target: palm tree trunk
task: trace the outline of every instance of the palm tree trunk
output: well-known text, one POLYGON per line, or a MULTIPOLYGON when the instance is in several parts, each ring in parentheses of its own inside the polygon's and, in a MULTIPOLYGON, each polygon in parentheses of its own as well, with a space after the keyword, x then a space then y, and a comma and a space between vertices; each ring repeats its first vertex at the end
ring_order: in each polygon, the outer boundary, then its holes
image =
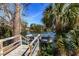
POLYGON ((56 19, 56 32, 60 32, 61 31, 61 27, 60 16, 57 16, 56 19))
POLYGON ((78 14, 75 25, 75 29, 77 33, 77 40, 76 41, 78 45, 78 49, 75 51, 77 56, 79 56, 79 39, 78 35, 79 27, 79 16, 78 14))
POLYGON ((60 15, 56 17, 56 28, 57 36, 57 40, 56 45, 57 43, 57 47, 60 53, 60 55, 64 55, 65 57, 66 53, 65 46, 64 47, 63 38, 61 32, 61 28, 62 30, 61 26, 61 22, 60 15), (62 42, 62 43, 61 44, 61 42, 62 42))

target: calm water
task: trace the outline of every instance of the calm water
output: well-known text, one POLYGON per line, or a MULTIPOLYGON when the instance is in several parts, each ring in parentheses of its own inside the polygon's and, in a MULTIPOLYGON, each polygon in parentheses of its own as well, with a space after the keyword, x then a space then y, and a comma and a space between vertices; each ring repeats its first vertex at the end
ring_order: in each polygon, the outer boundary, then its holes
MULTIPOLYGON (((42 32, 44 33, 40 33, 42 37, 51 37, 49 38, 54 39, 56 35, 56 33, 54 32, 42 32)), ((31 34, 35 36, 39 33, 34 33, 28 32, 27 35, 31 34)))
POLYGON ((45 32, 40 34, 45 37, 53 37, 51 38, 55 37, 56 33, 54 32, 45 32))
MULTIPOLYGON (((54 32, 44 32, 39 34, 43 35, 41 36, 48 37, 48 36, 51 37, 55 37, 56 33, 54 32)), ((39 33, 35 33, 27 32, 27 35, 31 34, 36 35, 39 33)))
MULTIPOLYGON (((42 38, 41 41, 44 42, 48 42, 48 41, 49 36, 52 41, 53 42, 54 42, 56 35, 56 33, 54 32, 42 32, 44 33, 40 33, 42 38)), ((28 32, 27 35, 32 34, 34 37, 37 36, 37 33, 34 33, 28 32)), ((28 44, 27 41, 24 41, 23 44, 28 44)), ((53 44, 53 46, 54 46, 54 45, 53 44)))

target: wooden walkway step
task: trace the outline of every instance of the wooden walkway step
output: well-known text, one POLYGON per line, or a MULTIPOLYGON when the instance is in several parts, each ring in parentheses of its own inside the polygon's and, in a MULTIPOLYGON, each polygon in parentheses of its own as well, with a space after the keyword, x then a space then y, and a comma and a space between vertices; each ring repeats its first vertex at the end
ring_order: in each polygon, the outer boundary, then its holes
POLYGON ((7 56, 19 56, 23 55, 26 50, 27 50, 28 46, 26 45, 22 45, 18 47, 6 55, 7 56))
POLYGON ((38 54, 39 48, 38 46, 32 55, 33 56, 37 56, 38 54))

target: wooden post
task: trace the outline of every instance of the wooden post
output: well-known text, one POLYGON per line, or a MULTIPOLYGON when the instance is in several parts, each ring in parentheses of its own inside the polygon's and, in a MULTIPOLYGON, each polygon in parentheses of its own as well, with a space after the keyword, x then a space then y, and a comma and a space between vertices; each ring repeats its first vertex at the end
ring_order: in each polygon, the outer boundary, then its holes
POLYGON ((4 42, 0 41, 1 51, 0 50, 1 56, 3 56, 3 43, 4 42))
POLYGON ((23 36, 19 35, 20 39, 20 45, 22 45, 22 37, 23 36))
POLYGON ((40 44, 39 41, 41 38, 40 36, 38 39, 38 51, 40 47, 39 44, 40 44))
POLYGON ((29 44, 30 54, 31 57, 32 55, 32 45, 29 44))

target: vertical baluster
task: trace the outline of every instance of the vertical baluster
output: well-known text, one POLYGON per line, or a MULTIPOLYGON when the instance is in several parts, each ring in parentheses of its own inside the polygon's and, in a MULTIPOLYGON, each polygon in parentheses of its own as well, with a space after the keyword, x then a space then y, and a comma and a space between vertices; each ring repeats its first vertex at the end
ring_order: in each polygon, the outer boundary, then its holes
POLYGON ((3 41, 0 41, 1 49, 0 53, 2 57, 3 55, 3 41))
POLYGON ((29 44, 30 56, 32 56, 32 45, 29 44))
POLYGON ((39 41, 40 37, 38 37, 37 45, 36 50, 38 56, 39 48, 39 41))
POLYGON ((19 38, 20 36, 20 43, 22 46, 22 36, 20 34, 19 38))
POLYGON ((39 41, 41 37, 39 37, 38 40, 38 50, 39 48, 39 41))
POLYGON ((37 49, 36 47, 37 50, 36 51, 38 56, 39 48, 40 48, 39 43, 39 41, 41 38, 39 34, 37 41, 38 39, 37 44, 37 49))

